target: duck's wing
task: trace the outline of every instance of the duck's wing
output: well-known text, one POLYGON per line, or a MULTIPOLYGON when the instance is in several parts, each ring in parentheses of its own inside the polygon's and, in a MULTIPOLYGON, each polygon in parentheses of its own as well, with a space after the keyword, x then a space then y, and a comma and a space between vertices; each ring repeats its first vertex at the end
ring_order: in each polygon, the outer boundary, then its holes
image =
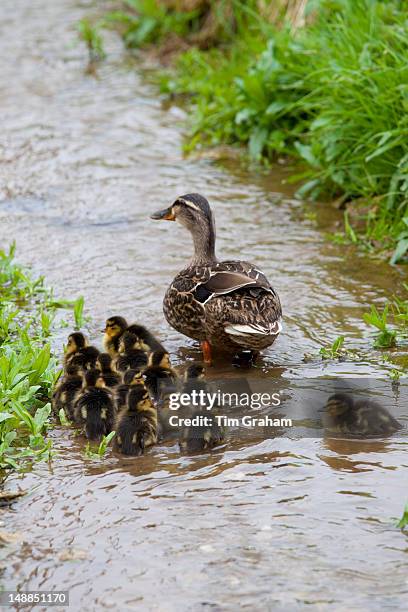
POLYGON ((206 278, 201 278, 198 273, 196 277, 196 284, 194 290, 195 297, 200 303, 204 304, 214 296, 226 295, 243 288, 251 289, 261 289, 276 295, 271 285, 263 273, 250 263, 237 261, 226 261, 214 265, 209 268, 206 278))
POLYGON ((271 338, 278 335, 282 329, 282 313, 279 297, 263 273, 253 265, 246 262, 225 262, 211 269, 210 278, 206 281, 199 284, 195 289, 196 300, 207 306, 206 311, 219 321, 223 322, 224 330, 235 343, 240 344, 240 339, 253 337, 255 345, 264 338, 271 338))

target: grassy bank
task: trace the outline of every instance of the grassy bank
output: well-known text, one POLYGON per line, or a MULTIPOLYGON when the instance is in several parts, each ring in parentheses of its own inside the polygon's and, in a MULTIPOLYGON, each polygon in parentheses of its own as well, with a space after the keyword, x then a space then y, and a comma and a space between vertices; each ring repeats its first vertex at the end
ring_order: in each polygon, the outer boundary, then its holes
POLYGON ((56 309, 62 304, 55 302, 51 292, 45 288, 43 278, 34 279, 20 266, 14 262, 14 246, 8 252, 0 251, 0 470, 24 467, 28 461, 50 458, 51 444, 45 435, 50 423, 50 392, 58 374, 56 359, 52 358, 49 338, 53 328, 56 309))
MULTIPOLYGON (((227 0, 222 2, 186 1, 127 0, 118 4, 118 10, 106 16, 101 25, 119 29, 128 48, 149 46, 168 60, 170 54, 173 61, 160 82, 164 93, 186 99, 192 111, 187 148, 217 145, 223 143, 244 145, 251 161, 273 163, 276 159, 288 157, 300 161, 296 178, 302 180, 301 197, 340 200, 347 209, 347 238, 372 250, 383 250, 393 263, 404 261, 408 251, 408 41, 406 34, 408 3, 404 0, 312 0, 308 2, 268 3, 227 0), (306 9, 294 25, 293 15, 306 4, 306 9)), ((88 34, 88 46, 92 47, 92 35, 88 34)), ((95 46, 101 45, 96 37, 95 46)))

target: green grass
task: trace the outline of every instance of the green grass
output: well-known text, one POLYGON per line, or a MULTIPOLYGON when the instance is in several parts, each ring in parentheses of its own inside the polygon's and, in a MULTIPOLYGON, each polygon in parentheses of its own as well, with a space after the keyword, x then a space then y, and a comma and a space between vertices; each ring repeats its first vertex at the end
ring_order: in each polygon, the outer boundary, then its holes
POLYGON ((328 347, 322 347, 319 352, 321 356, 324 360, 338 359, 346 356, 346 351, 343 346, 345 340, 344 336, 340 336, 328 347))
POLYGON ((397 524, 397 527, 401 529, 405 529, 408 525, 408 503, 407 503, 404 509, 403 514, 401 518, 397 524))
POLYGON ((89 58, 89 62, 92 63, 100 61, 104 59, 106 55, 104 50, 103 39, 99 31, 99 27, 94 25, 87 19, 83 19, 78 22, 77 26, 79 37, 85 44, 88 50, 89 58))
POLYGON ((106 453, 109 444, 115 435, 116 431, 111 431, 107 436, 103 436, 101 441, 97 447, 95 447, 89 442, 87 442, 84 452, 86 457, 90 459, 99 459, 104 457, 106 453))
POLYGON ((46 437, 47 430, 50 426, 50 393, 59 375, 56 359, 52 355, 48 339, 54 328, 55 310, 62 305, 53 299, 52 292, 45 287, 43 278, 32 279, 30 275, 14 261, 15 249, 14 244, 8 252, 0 250, 0 469, 21 468, 33 460, 49 459, 51 451, 51 443, 46 437))
MULTIPOLYGON (((394 295, 385 305, 382 311, 378 310, 373 304, 369 312, 363 316, 364 322, 375 329, 374 338, 374 348, 381 349, 393 348, 397 346, 401 347, 406 346, 408 338, 408 299, 403 299, 394 295)), ((404 283, 403 288, 408 293, 408 285, 404 283)))
MULTIPOLYGON (((262 17, 255 2, 246 3, 235 0, 232 4, 233 18, 227 19, 216 1, 211 4, 225 26, 219 29, 218 39, 203 50, 198 44, 179 54, 174 66, 161 79, 162 91, 173 96, 182 95, 191 108, 190 134, 186 144, 187 149, 223 143, 245 145, 250 160, 272 163, 279 157, 286 156, 300 161, 296 177, 304 182, 298 194, 303 197, 326 199, 341 196, 345 202, 355 201, 355 215, 346 218, 346 237, 352 242, 366 245, 369 250, 383 249, 394 263, 403 262, 408 252, 408 73, 407 1, 398 0, 322 0, 308 3, 315 11, 311 24, 295 31, 287 26, 276 29, 262 17)), ((157 2, 132 0, 116 17, 127 46, 132 47, 161 43, 170 33, 176 33, 191 42, 202 23, 202 16, 167 10, 157 2)))

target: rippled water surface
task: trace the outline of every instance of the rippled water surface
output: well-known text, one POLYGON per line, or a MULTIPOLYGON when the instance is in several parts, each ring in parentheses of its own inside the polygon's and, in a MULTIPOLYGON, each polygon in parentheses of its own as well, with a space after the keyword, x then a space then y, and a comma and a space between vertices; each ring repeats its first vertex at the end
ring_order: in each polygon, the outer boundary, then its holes
MULTIPOLYGON (((62 298, 84 294, 92 341, 100 342, 98 331, 107 315, 117 313, 148 323, 166 343, 176 364, 199 357, 195 347, 167 326, 160 311, 164 288, 191 255, 191 243, 181 228, 150 222, 149 213, 170 203, 179 194, 194 191, 204 193, 215 207, 219 255, 254 260, 264 269, 281 295, 285 316, 285 333, 250 374, 261 379, 271 376, 294 385, 303 378, 330 375, 385 376, 387 365, 376 365, 369 351, 371 341, 360 319, 370 303, 381 303, 401 281, 402 273, 325 240, 323 232, 334 227, 336 212, 323 213, 318 228, 312 220, 299 220, 303 211, 282 181, 283 171, 262 175, 249 172, 232 160, 222 165, 207 159, 184 159, 181 152, 183 111, 163 106, 156 90, 148 85, 137 62, 125 58, 115 40, 108 59, 93 76, 86 73, 85 50, 75 42, 75 22, 95 8, 95 4, 73 0, 2 0, 0 7, 0 240, 7 245, 15 236, 20 260, 42 274, 62 298), (304 353, 314 353, 341 333, 364 354, 361 361, 323 364, 320 360, 303 361, 304 353)), ((28 475, 8 481, 7 487, 19 486, 33 491, 0 516, 8 530, 20 534, 20 540, 2 552, 2 584, 9 589, 69 589, 73 609, 90 610, 253 610, 284 609, 361 610, 406 609, 408 605, 407 538, 393 526, 401 513, 407 493, 407 442, 404 436, 362 443, 299 437, 250 438, 232 431, 224 446, 209 454, 181 457, 177 445, 163 444, 136 461, 110 456, 99 462, 83 458, 83 443, 65 428, 55 428, 51 434, 58 454, 51 465, 39 464, 28 475)), ((236 377, 236 370, 219 363, 208 375, 236 377)), ((389 384, 388 400, 396 400, 389 384)))

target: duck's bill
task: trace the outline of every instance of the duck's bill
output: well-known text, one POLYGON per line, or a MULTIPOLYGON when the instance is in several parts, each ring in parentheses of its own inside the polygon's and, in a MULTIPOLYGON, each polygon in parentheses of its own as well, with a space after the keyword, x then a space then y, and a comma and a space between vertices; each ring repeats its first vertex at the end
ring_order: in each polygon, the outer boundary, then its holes
POLYGON ((173 206, 168 208, 157 212, 151 215, 151 219, 156 220, 166 220, 175 221, 175 215, 173 210, 173 206))

